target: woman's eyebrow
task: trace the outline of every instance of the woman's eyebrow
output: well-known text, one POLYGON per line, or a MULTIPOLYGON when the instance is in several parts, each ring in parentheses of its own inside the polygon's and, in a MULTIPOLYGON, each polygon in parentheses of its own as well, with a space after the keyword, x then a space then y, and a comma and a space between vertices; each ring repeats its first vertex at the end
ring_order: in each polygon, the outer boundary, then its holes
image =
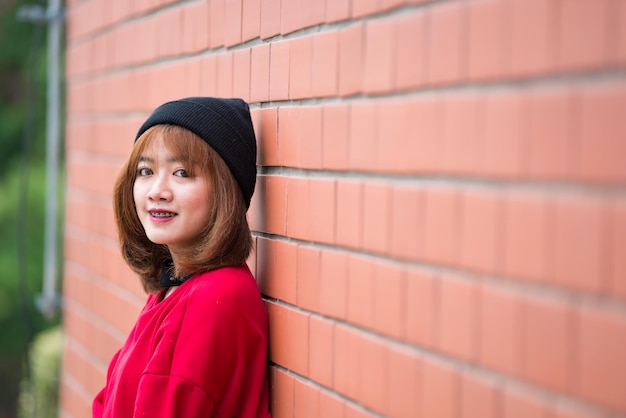
MULTIPOLYGON (((142 155, 138 158, 138 162, 145 162, 152 163, 156 160, 154 158, 142 155)), ((166 159, 167 164, 168 163, 177 163, 182 161, 181 158, 177 157, 170 157, 166 159)))

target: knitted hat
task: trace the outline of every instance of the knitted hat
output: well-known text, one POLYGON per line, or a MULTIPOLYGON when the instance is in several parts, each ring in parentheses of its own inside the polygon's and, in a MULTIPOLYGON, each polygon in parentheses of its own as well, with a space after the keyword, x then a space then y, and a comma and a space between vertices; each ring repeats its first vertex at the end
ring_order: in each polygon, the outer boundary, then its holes
POLYGON ((256 140, 248 105, 244 100, 234 98, 227 99, 208 97, 191 97, 165 103, 156 109, 143 124, 136 135, 135 141, 149 128, 158 124, 174 124, 190 130, 201 138, 213 148, 226 163, 240 187, 248 208, 255 188, 256 176, 256 140))

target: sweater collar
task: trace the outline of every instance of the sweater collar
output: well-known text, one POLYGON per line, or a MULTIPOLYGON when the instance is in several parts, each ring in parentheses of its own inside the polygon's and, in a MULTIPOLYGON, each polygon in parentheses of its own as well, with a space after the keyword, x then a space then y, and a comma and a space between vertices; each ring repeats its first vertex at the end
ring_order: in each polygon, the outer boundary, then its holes
POLYGON ((167 259, 163 264, 161 269, 160 278, 160 286, 164 288, 175 286, 179 286, 194 275, 194 273, 179 277, 173 275, 173 263, 171 259, 167 259))

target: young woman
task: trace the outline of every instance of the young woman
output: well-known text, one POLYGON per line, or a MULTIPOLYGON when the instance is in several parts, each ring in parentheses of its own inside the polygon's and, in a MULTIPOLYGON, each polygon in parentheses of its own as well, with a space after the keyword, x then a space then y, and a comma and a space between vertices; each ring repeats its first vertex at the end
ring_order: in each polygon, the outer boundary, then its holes
POLYGON ((256 181, 256 141, 247 103, 242 100, 194 97, 165 103, 154 111, 139 130, 131 155, 119 174, 114 191, 114 207, 122 253, 129 266, 139 275, 148 296, 147 302, 125 344, 114 356, 108 369, 106 385, 93 401, 93 417, 113 418, 166 417, 268 417, 268 386, 266 368, 268 337, 268 319, 256 282, 245 263, 253 245, 246 216, 256 181))

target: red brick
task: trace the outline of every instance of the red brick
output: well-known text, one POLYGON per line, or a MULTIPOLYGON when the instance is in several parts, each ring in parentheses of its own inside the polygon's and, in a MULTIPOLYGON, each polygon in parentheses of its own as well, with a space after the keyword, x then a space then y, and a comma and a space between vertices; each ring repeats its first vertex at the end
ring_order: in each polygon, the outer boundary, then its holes
POLYGON ((410 172, 415 165, 414 160, 416 154, 412 152, 414 146, 415 138, 410 132, 411 125, 410 116, 410 102, 406 99, 393 99, 378 101, 378 144, 375 168, 382 172, 406 174, 410 172))
POLYGON ((578 371, 578 395, 611 409, 622 413, 626 413, 626 400, 623 389, 626 385, 626 335, 626 319, 622 312, 614 312, 588 307, 584 307, 579 310, 578 339, 575 345, 577 349, 578 371))
POLYGON ((309 326, 309 315, 273 302, 267 302, 267 309, 270 322, 270 333, 269 356, 272 362, 305 376, 308 374, 309 326))
POLYGON ((622 110, 626 104, 626 82, 621 81, 595 84, 584 86, 581 96, 582 101, 580 135, 580 170, 584 179, 603 182, 626 182, 626 167, 621 156, 626 154, 626 143, 622 133, 626 131, 626 121, 622 110))
POLYGON ((319 406, 320 417, 328 417, 345 418, 346 410, 345 401, 329 392, 321 390, 320 393, 320 408, 319 406))
POLYGON ((580 68, 598 68, 606 64, 608 52, 608 42, 607 35, 613 31, 607 30, 610 22, 608 14, 609 0, 574 0, 561 7, 559 23, 560 31, 560 38, 558 50, 560 67, 565 69, 580 68), (587 29, 583 32, 579 31, 582 26, 587 29))
POLYGON ((294 416, 295 380, 292 376, 276 368, 272 368, 272 387, 271 406, 272 416, 276 418, 289 418, 294 416))
POLYGON ((536 178, 564 179, 572 177, 574 164, 577 158, 576 149, 571 130, 573 125, 572 104, 573 104, 571 92, 566 88, 547 88, 535 89, 531 93, 529 105, 528 141, 529 145, 529 174, 536 178))
POLYGON ((254 121, 257 144, 257 164, 264 166, 274 166, 278 165, 278 152, 277 148, 278 136, 278 108, 263 108, 265 109, 254 110, 252 114, 259 113, 258 119, 254 121))
POLYGON ((562 392, 570 392, 573 388, 573 367, 574 361, 573 352, 574 312, 568 305, 555 300, 542 299, 535 297, 528 297, 524 302, 524 342, 523 346, 524 358, 524 374, 525 378, 538 384, 562 392))
POLYGON ((459 195, 457 191, 453 189, 448 189, 429 187, 426 191, 424 217, 424 258, 429 261, 446 264, 449 264, 458 259, 459 247, 458 235, 460 230, 459 217, 460 212, 459 195))
POLYGON ((506 197, 504 216, 504 228, 503 253, 501 271, 508 275, 518 278, 529 279, 535 281, 542 280, 545 275, 551 241, 549 241, 548 231, 549 219, 548 204, 545 196, 528 192, 512 194, 506 197))
POLYGON ((249 48, 236 50, 233 54, 233 96, 241 98, 246 101, 250 101, 251 73, 251 52, 249 48))
POLYGON ((460 94, 456 93, 447 95, 444 100, 445 116, 442 150, 442 167, 447 173, 458 174, 474 174, 481 149, 481 122, 483 118, 484 103, 479 95, 475 93, 468 93, 460 94))
MULTIPOLYGON (((206 28, 205 24, 199 25, 197 24, 200 8, 207 3, 198 3, 194 4, 189 4, 184 7, 182 11, 182 22, 181 26, 182 32, 182 53, 190 53, 197 52, 199 49, 198 34, 195 33, 201 28, 206 28)), ((115 4, 118 2, 111 2, 111 4, 115 4)), ((206 40, 206 33, 204 37, 206 40)))
POLYGON ((233 46, 241 43, 242 23, 242 15, 243 11, 242 0, 225 0, 224 25, 224 46, 233 46))
POLYGON ((257 242, 257 278, 260 290, 264 294, 273 298, 278 299, 295 304, 296 300, 297 278, 296 273, 297 269, 296 262, 297 247, 292 244, 258 237, 257 242))
POLYGON ((352 8, 351 12, 352 18, 362 17, 373 14, 380 10, 380 0, 361 0, 352 2, 352 8))
POLYGON ((279 34, 281 29, 281 0, 261 0, 260 17, 261 21, 260 26, 260 35, 261 39, 266 39, 279 34))
POLYGON ((457 416, 460 405, 458 404, 460 387, 460 375, 449 365, 445 364, 433 359, 424 359, 422 366, 422 410, 419 416, 443 418, 452 418, 457 416))
MULTIPOLYGON (((184 67, 184 72, 181 72, 186 82, 185 90, 179 94, 184 97, 190 97, 196 95, 200 88, 201 83, 202 65, 202 61, 198 58, 193 58, 186 61, 184 67)), ((249 71, 249 65, 248 67, 248 73, 249 71)))
POLYGON ((477 168, 483 173, 489 176, 506 177, 518 177, 522 175, 526 158, 522 133, 524 132, 525 114, 527 106, 526 97, 517 90, 501 90, 486 94, 485 103, 484 130, 482 141, 482 151, 479 155, 477 168))
POLYGON ((482 272, 489 273, 494 272, 496 259, 502 255, 498 252, 502 245, 501 236, 499 232, 503 230, 503 201, 495 191, 487 189, 468 189, 463 192, 462 205, 462 230, 460 234, 461 243, 460 260, 463 266, 482 272))
POLYGON ((339 33, 339 69, 338 73, 339 79, 339 94, 342 96, 348 96, 360 93, 362 88, 364 55, 362 39, 364 35, 364 24, 355 24, 343 29, 339 33))
POLYGON ((395 20, 388 19, 371 21, 366 24, 365 29, 364 69, 363 90, 367 93, 380 93, 387 92, 392 89, 393 85, 394 65, 394 30, 395 20))
POLYGON ((362 182, 350 180, 342 180, 337 182, 336 237, 336 241, 337 245, 353 248, 361 248, 363 244, 363 231, 362 227, 363 223, 364 191, 364 186, 362 182))
POLYGON ((278 176, 269 176, 264 178, 265 182, 265 195, 263 209, 265 212, 265 230, 268 232, 282 235, 286 235, 287 205, 287 190, 288 182, 287 178, 278 176))
POLYGON ((419 12, 415 12, 399 16, 395 21, 396 31, 395 60, 395 72, 394 77, 396 89, 408 89, 415 88, 424 84, 426 75, 425 73, 426 65, 426 14, 419 12))
POLYGON ((474 80, 494 79, 502 76, 505 72, 506 58, 505 54, 509 46, 507 32, 511 29, 504 17, 509 3, 503 0, 480 0, 469 5, 469 17, 468 78, 474 80))
POLYGON ((311 92, 313 97, 328 97, 335 96, 338 92, 338 32, 333 31, 331 32, 324 32, 313 35, 312 40, 312 90, 311 92))
POLYGON ((479 320, 479 289, 477 285, 468 280, 447 275, 441 278, 439 317, 439 346, 442 351, 460 359, 471 361, 475 361, 477 357, 479 320))
POLYGON ((337 170, 346 170, 349 166, 349 107, 346 105, 327 105, 322 108, 323 131, 322 136, 322 167, 326 169, 337 170))
POLYGON ((326 0, 326 22, 334 22, 343 20, 347 20, 350 16, 351 0, 326 0))
POLYGON ((626 199, 622 198, 614 202, 611 208, 609 223, 610 239, 608 245, 608 250, 610 262, 610 286, 612 294, 626 300, 626 257, 623 256, 623 249, 626 248, 626 199))
POLYGON ((363 407, 357 404, 347 403, 345 411, 345 418, 373 418, 377 416, 363 409, 363 407))
MULTIPOLYGON (((617 50, 617 57, 620 63, 626 63, 626 4, 620 2, 617 7, 620 9, 616 11, 616 15, 619 19, 618 30, 619 34, 618 34, 615 47, 617 50)), ((612 6, 616 7, 614 3, 612 6)))
POLYGON ((251 48, 250 67, 250 100, 253 102, 264 102, 269 100, 270 70, 270 45, 268 44, 256 46, 251 48))
POLYGON ((374 303, 373 307, 374 313, 374 330, 381 334, 391 337, 398 340, 406 338, 406 325, 404 320, 407 316, 407 309, 405 296, 407 288, 407 276, 405 270, 399 266, 388 263, 378 262, 375 267, 375 282, 374 303))
POLYGON ((523 357, 522 347, 524 342, 522 330, 523 324, 523 307, 521 297, 511 291, 505 289, 483 285, 480 296, 481 305, 480 312, 480 336, 479 353, 480 363, 489 368, 515 376, 521 374, 523 357))
POLYGON ((357 331, 351 328, 339 324, 335 326, 334 347, 334 352, 335 356, 333 381, 334 385, 333 389, 340 394, 354 399, 358 396, 360 373, 363 367, 362 358, 363 343, 357 331))
POLYGON ((74 304, 71 308, 66 307, 63 312, 63 325, 65 334, 72 337, 96 358, 106 365, 108 363, 116 351, 120 348, 123 343, 125 336, 129 330, 125 330, 126 334, 118 332, 111 327, 105 330, 97 321, 97 318, 81 309, 78 304, 74 304), (112 329, 115 335, 111 334, 112 329))
POLYGON ((430 348, 435 347, 437 335, 438 323, 438 317, 440 294, 438 283, 438 279, 428 272, 413 269, 408 271, 407 282, 406 303, 407 315, 406 323, 407 329, 407 340, 413 344, 422 347, 430 348))
POLYGON ((305 1, 300 3, 300 24, 302 28, 305 28, 321 24, 325 22, 326 14, 326 1, 305 1))
POLYGON ((606 241, 605 234, 606 229, 605 222, 607 210, 600 200, 578 197, 563 197, 557 200, 554 229, 555 237, 553 255, 549 258, 550 266, 550 278, 563 286, 593 292, 604 290, 605 284, 601 282, 602 264, 603 257, 601 243, 606 241))
POLYGON ((182 15, 181 9, 178 8, 174 9, 169 9, 157 15, 158 25, 162 28, 166 28, 168 29, 157 33, 158 51, 158 57, 163 58, 180 55, 181 51, 182 29, 181 31, 182 15))
POLYGON ((419 416, 419 409, 421 402, 420 395, 422 391, 421 382, 421 361, 417 355, 407 350, 397 347, 392 346, 389 350, 389 367, 388 404, 387 412, 386 416, 393 417, 415 417, 419 416))
POLYGON ((322 165, 322 110, 321 106, 307 106, 298 108, 298 133, 299 154, 298 163, 299 167, 311 169, 320 169, 322 165))
POLYGON ((558 33, 557 18, 558 5, 553 2, 546 2, 542 0, 512 0, 509 9, 510 32, 511 42, 509 55, 512 73, 518 76, 522 76, 546 73, 554 70, 557 52, 558 33))
POLYGON ((106 378, 106 366, 94 362, 90 357, 90 353, 84 352, 84 349, 77 344, 70 343, 65 345, 63 352, 64 372, 71 376, 77 381, 85 383, 85 389, 91 393, 98 393, 102 387, 102 385, 106 378))
POLYGON ((310 212, 310 239, 314 241, 325 243, 333 243, 335 235, 335 212, 336 188, 334 180, 316 179, 311 179, 309 185, 310 201, 311 205, 310 212))
POLYGON ((423 252, 424 241, 421 239, 422 233, 422 225, 421 221, 423 212, 423 194, 421 190, 413 188, 397 186, 392 189, 391 202, 391 221, 390 244, 390 252, 392 256, 410 260, 417 260, 423 252))
POLYGON ((550 417, 559 418, 601 418, 606 416, 604 413, 597 409, 589 408, 584 408, 579 405, 573 404, 569 404, 564 402, 564 403, 555 405, 553 413, 550 417))
POLYGON ((288 183, 287 206, 287 233, 290 237, 302 239, 306 239, 310 237, 310 233, 311 225, 309 225, 310 213, 310 204, 309 181, 308 179, 291 178, 288 183))
POLYGON ((320 250, 303 246, 299 246, 297 250, 297 305, 302 308, 316 312, 320 312, 321 276, 321 254, 320 250))
POLYGON ((282 107, 278 109, 278 161, 279 165, 286 166, 295 167, 299 165, 301 156, 300 147, 300 141, 299 116, 300 108, 296 107, 282 107))
POLYGON ((346 252, 328 251, 323 251, 321 254, 320 264, 319 289, 319 297, 320 301, 319 305, 321 313, 327 316, 339 319, 345 319, 347 315, 348 274, 348 258, 346 252))
POLYGON ((374 306, 376 284, 375 269, 374 262, 370 259, 358 256, 351 256, 348 261, 348 282, 347 303, 347 318, 349 322, 364 328, 373 328, 375 311, 371 308, 374 306))
POLYGON ((270 44, 270 72, 269 101, 286 100, 289 96, 289 76, 290 72, 289 68, 290 62, 290 41, 282 41, 280 42, 274 42, 270 44))
MULTIPOLYGON (((333 352, 334 340, 334 322, 319 317, 311 316, 309 320, 309 326, 310 338, 313 343, 309 349, 309 368, 310 378, 322 385, 329 388, 333 388, 334 351, 333 352)), ((325 416, 329 415, 320 415, 320 417, 325 416)))
POLYGON ((233 59, 234 53, 226 51, 217 56, 217 95, 220 97, 231 97, 233 90, 233 59))
POLYGON ((387 410, 388 406, 389 368, 389 347, 381 340, 366 336, 362 336, 360 343, 361 367, 358 377, 358 382, 359 390, 357 398, 360 404, 379 412, 383 412, 387 410))
POLYGON ((281 0, 279 13, 281 22, 281 34, 286 35, 297 30, 302 28, 302 23, 301 8, 303 5, 303 0, 281 0))
POLYGON ((315 418, 319 417, 319 389, 312 385, 294 378, 294 416, 306 418, 315 418))
POLYGON ((209 37, 210 42, 209 46, 212 48, 216 48, 224 45, 224 37, 226 21, 226 0, 209 0, 209 26, 210 30, 209 37))
POLYGON ((543 401, 527 393, 507 388, 503 397, 502 404, 503 413, 502 414, 503 418, 544 418, 548 412, 547 401, 543 401))
POLYGON ((361 101, 359 102, 353 102, 350 106, 350 168, 358 170, 371 170, 375 165, 377 157, 378 135, 378 106, 375 102, 367 101, 368 102, 361 101))
POLYGON ((213 96, 217 95, 217 55, 209 55, 202 58, 201 81, 201 92, 206 95, 213 96))
POLYGON ((363 248, 366 250, 384 254, 388 254, 390 247, 391 201, 391 189, 389 183, 365 183, 363 187, 363 222, 362 226, 363 234, 363 248))
POLYGON ((85 394, 86 391, 76 383, 66 377, 61 379, 59 391, 60 392, 59 407, 61 416, 77 417, 88 416, 92 414, 92 402, 96 394, 85 394))
POLYGON ((409 131, 413 140, 408 144, 408 149, 403 151, 408 155, 411 155, 413 159, 413 172, 423 173, 424 172, 437 172, 441 170, 442 160, 442 147, 445 122, 444 104, 440 94, 425 94, 419 96, 416 100, 409 103, 409 131))
POLYGON ((429 19, 429 32, 428 37, 429 41, 427 65, 428 65, 427 77, 429 84, 446 84, 458 82, 464 79, 466 53, 465 48, 466 28, 467 24, 466 5, 461 3, 445 3, 431 9, 429 19))
POLYGON ((312 70, 312 37, 305 36, 291 40, 290 41, 289 87, 289 99, 300 99, 312 97, 312 81, 313 77, 312 70))
POLYGON ((242 30, 241 41, 244 42, 257 38, 260 34, 261 16, 261 0, 247 0, 242 2, 242 30))
POLYGON ((461 388, 461 418, 472 418, 476 417, 487 418, 496 418, 498 414, 499 391, 494 383, 471 375, 468 373, 462 375, 460 384, 461 388))

